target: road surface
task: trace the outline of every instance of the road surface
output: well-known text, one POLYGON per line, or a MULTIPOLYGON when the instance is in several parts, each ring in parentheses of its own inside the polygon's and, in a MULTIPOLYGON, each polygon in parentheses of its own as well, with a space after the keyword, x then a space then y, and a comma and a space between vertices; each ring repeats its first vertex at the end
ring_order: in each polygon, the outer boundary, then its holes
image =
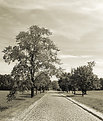
POLYGON ((99 121, 101 120, 97 118, 91 114, 79 107, 75 104, 71 102, 61 95, 56 92, 50 92, 46 94, 45 95, 45 96, 38 101, 34 106, 32 109, 27 109, 29 110, 27 114, 25 112, 24 114, 26 115, 22 116, 22 115, 14 118, 14 119, 11 120, 14 121, 99 121))

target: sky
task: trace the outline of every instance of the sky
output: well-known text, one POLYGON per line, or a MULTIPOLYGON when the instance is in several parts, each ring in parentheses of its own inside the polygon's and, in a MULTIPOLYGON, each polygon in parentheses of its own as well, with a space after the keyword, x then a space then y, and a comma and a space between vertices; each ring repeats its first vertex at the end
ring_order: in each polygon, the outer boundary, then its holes
POLYGON ((63 64, 61 65, 65 71, 70 72, 71 68, 75 68, 79 66, 87 64, 87 62, 91 61, 95 61, 96 63, 95 67, 94 68, 94 73, 98 75, 99 77, 103 77, 103 0, 37 0, 0 0, 0 56, 0 74, 10 73, 14 65, 14 64, 9 65, 5 63, 3 59, 2 60, 3 54, 2 52, 5 47, 10 45, 14 46, 16 44, 15 40, 16 34, 17 36, 20 31, 27 31, 30 26, 33 25, 39 25, 37 26, 48 28, 53 34, 51 38, 60 50, 58 56, 63 64))

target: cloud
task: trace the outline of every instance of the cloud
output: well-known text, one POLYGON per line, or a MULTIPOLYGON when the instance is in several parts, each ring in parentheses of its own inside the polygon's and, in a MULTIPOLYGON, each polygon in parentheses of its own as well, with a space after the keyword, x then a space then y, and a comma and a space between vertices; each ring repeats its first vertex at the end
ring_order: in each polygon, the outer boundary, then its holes
MULTIPOLYGON (((15 44, 15 37, 20 31, 27 30, 28 27, 35 24, 41 26, 45 27, 53 31, 53 35, 51 38, 60 49, 61 53, 59 57, 61 58, 63 63, 65 63, 64 68, 76 67, 80 65, 84 65, 87 61, 94 60, 97 60, 97 61, 97 65, 99 69, 102 62, 100 62, 96 59, 100 58, 102 61, 103 49, 102 47, 103 43, 102 37, 103 27, 103 1, 101 0, 85 0, 87 1, 81 0, 50 0, 0 0, 0 50, 1 52, 4 48, 6 46, 15 44)), ((0 67, 7 67, 1 63, 0 67)), ((6 72, 6 70, 3 71, 6 72)))
POLYGON ((8 64, 4 62, 0 62, 0 74, 10 74, 15 64, 12 64, 8 65, 8 64))
POLYGON ((34 0, 16 0, 18 1, 10 0, 1 0, 0 2, 2 5, 12 8, 23 9, 27 10, 26 9, 30 10, 28 9, 44 9, 44 7, 36 3, 39 3, 34 0))
POLYGON ((60 55, 58 56, 62 59, 71 58, 81 59, 79 58, 91 58, 93 56, 87 55, 82 55, 78 56, 70 55, 60 55))

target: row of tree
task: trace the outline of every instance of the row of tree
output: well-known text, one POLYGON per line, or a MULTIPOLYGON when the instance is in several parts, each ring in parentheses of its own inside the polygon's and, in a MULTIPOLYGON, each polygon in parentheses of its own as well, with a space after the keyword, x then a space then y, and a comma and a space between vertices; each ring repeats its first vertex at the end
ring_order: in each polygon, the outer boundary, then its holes
POLYGON ((87 89, 103 89, 103 86, 101 86, 103 83, 103 79, 98 79, 98 78, 93 72, 93 68, 96 64, 93 62, 89 62, 87 65, 81 66, 75 69, 72 69, 71 73, 62 73, 61 75, 62 70, 61 68, 57 68, 57 64, 60 64, 60 60, 57 57, 58 49, 55 45, 54 42, 48 37, 52 34, 48 29, 44 28, 41 28, 35 25, 36 26, 32 26, 25 32, 20 32, 16 37, 16 41, 17 45, 5 47, 3 51, 4 55, 3 58, 9 65, 11 62, 15 62, 15 65, 12 71, 11 70, 11 75, 8 75, 0 76, 0 85, 1 89, 6 88, 10 89, 10 92, 8 96, 8 100, 10 100, 14 98, 17 91, 20 91, 31 90, 31 97, 35 96, 34 95, 34 88, 36 91, 36 95, 38 90, 41 92, 41 91, 45 92, 44 91, 49 88, 50 84, 51 84, 53 89, 59 88, 60 87, 64 91, 68 91, 73 90, 75 94, 75 90, 77 89, 82 91, 82 95, 86 93, 87 89), (51 83, 50 78, 54 75, 55 75, 60 78, 59 79, 58 83, 54 81, 54 82, 51 83), (58 85, 59 82, 59 86, 58 85))
MULTIPOLYGON (((51 81, 50 78, 47 73, 43 72, 41 72, 37 77, 36 81, 35 82, 35 87, 36 95, 39 90, 40 92, 40 93, 45 91, 46 90, 50 90, 48 89, 55 90, 60 90, 60 88, 58 82, 59 81, 51 81)), ((11 75, 7 74, 3 75, 0 74, 0 90, 11 90, 12 89, 12 85, 14 80, 12 79, 11 75)), ((25 89, 26 91, 25 86, 26 88, 25 83, 20 84, 17 84, 21 86, 21 90, 18 91, 24 91, 25 89), (24 86, 22 85, 24 84, 24 86), (22 88, 24 87, 24 89, 22 88)), ((18 83, 20 83, 19 81, 18 83)))
POLYGON ((95 62, 94 61, 92 62, 88 62, 88 64, 83 66, 80 66, 71 70, 71 73, 62 73, 62 75, 60 77, 58 82, 60 87, 62 90, 63 91, 67 91, 67 92, 72 90, 75 95, 76 90, 80 90, 82 91, 82 95, 86 94, 87 89, 88 90, 103 89, 103 80, 101 77, 99 80, 98 76, 93 73, 93 67, 95 66, 95 62))

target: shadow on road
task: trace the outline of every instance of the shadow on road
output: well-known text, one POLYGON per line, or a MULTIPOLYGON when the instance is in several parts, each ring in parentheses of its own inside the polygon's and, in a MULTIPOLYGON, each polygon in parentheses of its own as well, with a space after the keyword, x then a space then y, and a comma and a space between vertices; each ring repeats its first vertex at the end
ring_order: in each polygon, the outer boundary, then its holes
POLYGON ((31 95, 29 94, 21 94, 20 97, 23 98, 31 98, 31 95))
POLYGON ((51 96, 56 97, 66 97, 63 95, 58 95, 54 94, 51 96))
POLYGON ((15 98, 17 99, 13 99, 16 100, 26 100, 22 98, 15 98))
POLYGON ((9 108, 8 106, 0 106, 0 112, 1 112, 9 108))
POLYGON ((66 95, 66 97, 74 97, 76 95, 66 95))

